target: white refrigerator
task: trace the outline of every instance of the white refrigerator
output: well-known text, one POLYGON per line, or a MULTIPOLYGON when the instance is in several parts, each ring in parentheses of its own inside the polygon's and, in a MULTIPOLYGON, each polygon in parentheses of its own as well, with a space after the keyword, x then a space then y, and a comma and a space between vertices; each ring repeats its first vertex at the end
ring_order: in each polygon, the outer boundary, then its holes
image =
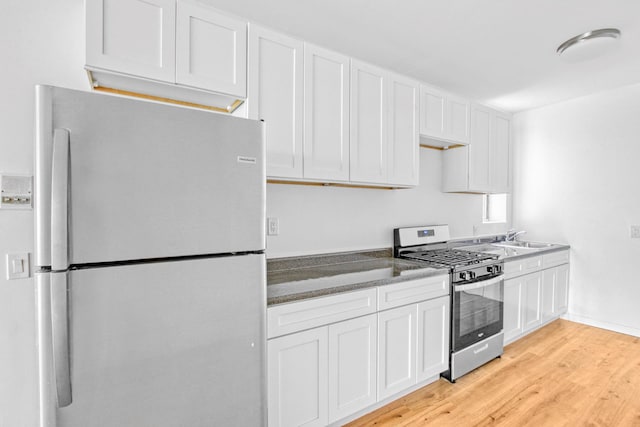
POLYGON ((35 255, 40 383, 40 426, 74 427, 259 426, 266 425, 265 322, 266 303, 265 264, 265 176, 263 123, 199 110, 40 85, 36 89, 35 255))

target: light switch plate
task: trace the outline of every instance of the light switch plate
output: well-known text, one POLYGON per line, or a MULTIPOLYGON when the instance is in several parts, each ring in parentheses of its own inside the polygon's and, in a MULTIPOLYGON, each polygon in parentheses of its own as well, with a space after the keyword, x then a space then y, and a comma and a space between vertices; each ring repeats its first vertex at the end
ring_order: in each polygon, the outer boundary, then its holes
POLYGON ((30 258, 29 253, 13 253, 6 255, 6 276, 7 280, 21 279, 30 277, 30 264, 29 260, 30 258))

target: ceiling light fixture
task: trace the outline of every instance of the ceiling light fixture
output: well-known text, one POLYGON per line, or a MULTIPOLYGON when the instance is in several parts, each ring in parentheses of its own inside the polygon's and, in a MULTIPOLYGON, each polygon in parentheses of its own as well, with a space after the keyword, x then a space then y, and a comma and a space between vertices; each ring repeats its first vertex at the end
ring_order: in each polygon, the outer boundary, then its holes
POLYGON ((594 57, 599 56, 607 52, 611 47, 612 42, 621 37, 621 30, 614 28, 604 28, 583 33, 568 40, 563 43, 557 48, 556 52, 563 57, 568 57, 572 60, 581 60, 590 59, 594 57))

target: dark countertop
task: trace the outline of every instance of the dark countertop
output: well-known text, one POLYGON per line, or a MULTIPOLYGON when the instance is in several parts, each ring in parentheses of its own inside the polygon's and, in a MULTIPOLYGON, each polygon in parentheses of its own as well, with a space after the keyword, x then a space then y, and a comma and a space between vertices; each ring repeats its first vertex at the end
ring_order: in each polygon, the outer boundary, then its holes
MULTIPOLYGON (((336 253, 298 257, 280 258, 267 260, 267 302, 268 306, 338 293, 391 284, 423 277, 448 274, 449 270, 445 268, 424 267, 420 262, 394 258, 391 248, 365 251, 336 253)), ((556 244, 544 244, 545 247, 533 250, 524 248, 501 247, 485 242, 472 243, 468 241, 463 244, 455 244, 456 248, 498 254, 503 261, 507 262, 569 249, 570 245, 556 244)))
POLYGON ((267 260, 267 306, 327 295, 385 285, 423 277, 448 274, 448 269, 437 269, 423 266, 418 262, 393 258, 391 248, 366 251, 337 253, 299 257, 281 258, 267 260))

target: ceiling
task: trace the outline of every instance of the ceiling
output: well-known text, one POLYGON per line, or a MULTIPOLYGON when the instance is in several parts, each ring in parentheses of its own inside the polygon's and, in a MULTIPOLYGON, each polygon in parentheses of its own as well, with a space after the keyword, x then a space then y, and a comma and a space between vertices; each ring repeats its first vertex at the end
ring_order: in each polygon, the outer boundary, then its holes
POLYGON ((515 112, 640 82, 640 1, 636 0, 400 0, 200 0, 219 9, 296 37, 409 76, 483 103, 508 111, 515 112), (590 30, 611 27, 619 28, 623 34, 616 47, 604 56, 580 62, 570 62, 556 55, 556 48, 567 39, 590 30))

